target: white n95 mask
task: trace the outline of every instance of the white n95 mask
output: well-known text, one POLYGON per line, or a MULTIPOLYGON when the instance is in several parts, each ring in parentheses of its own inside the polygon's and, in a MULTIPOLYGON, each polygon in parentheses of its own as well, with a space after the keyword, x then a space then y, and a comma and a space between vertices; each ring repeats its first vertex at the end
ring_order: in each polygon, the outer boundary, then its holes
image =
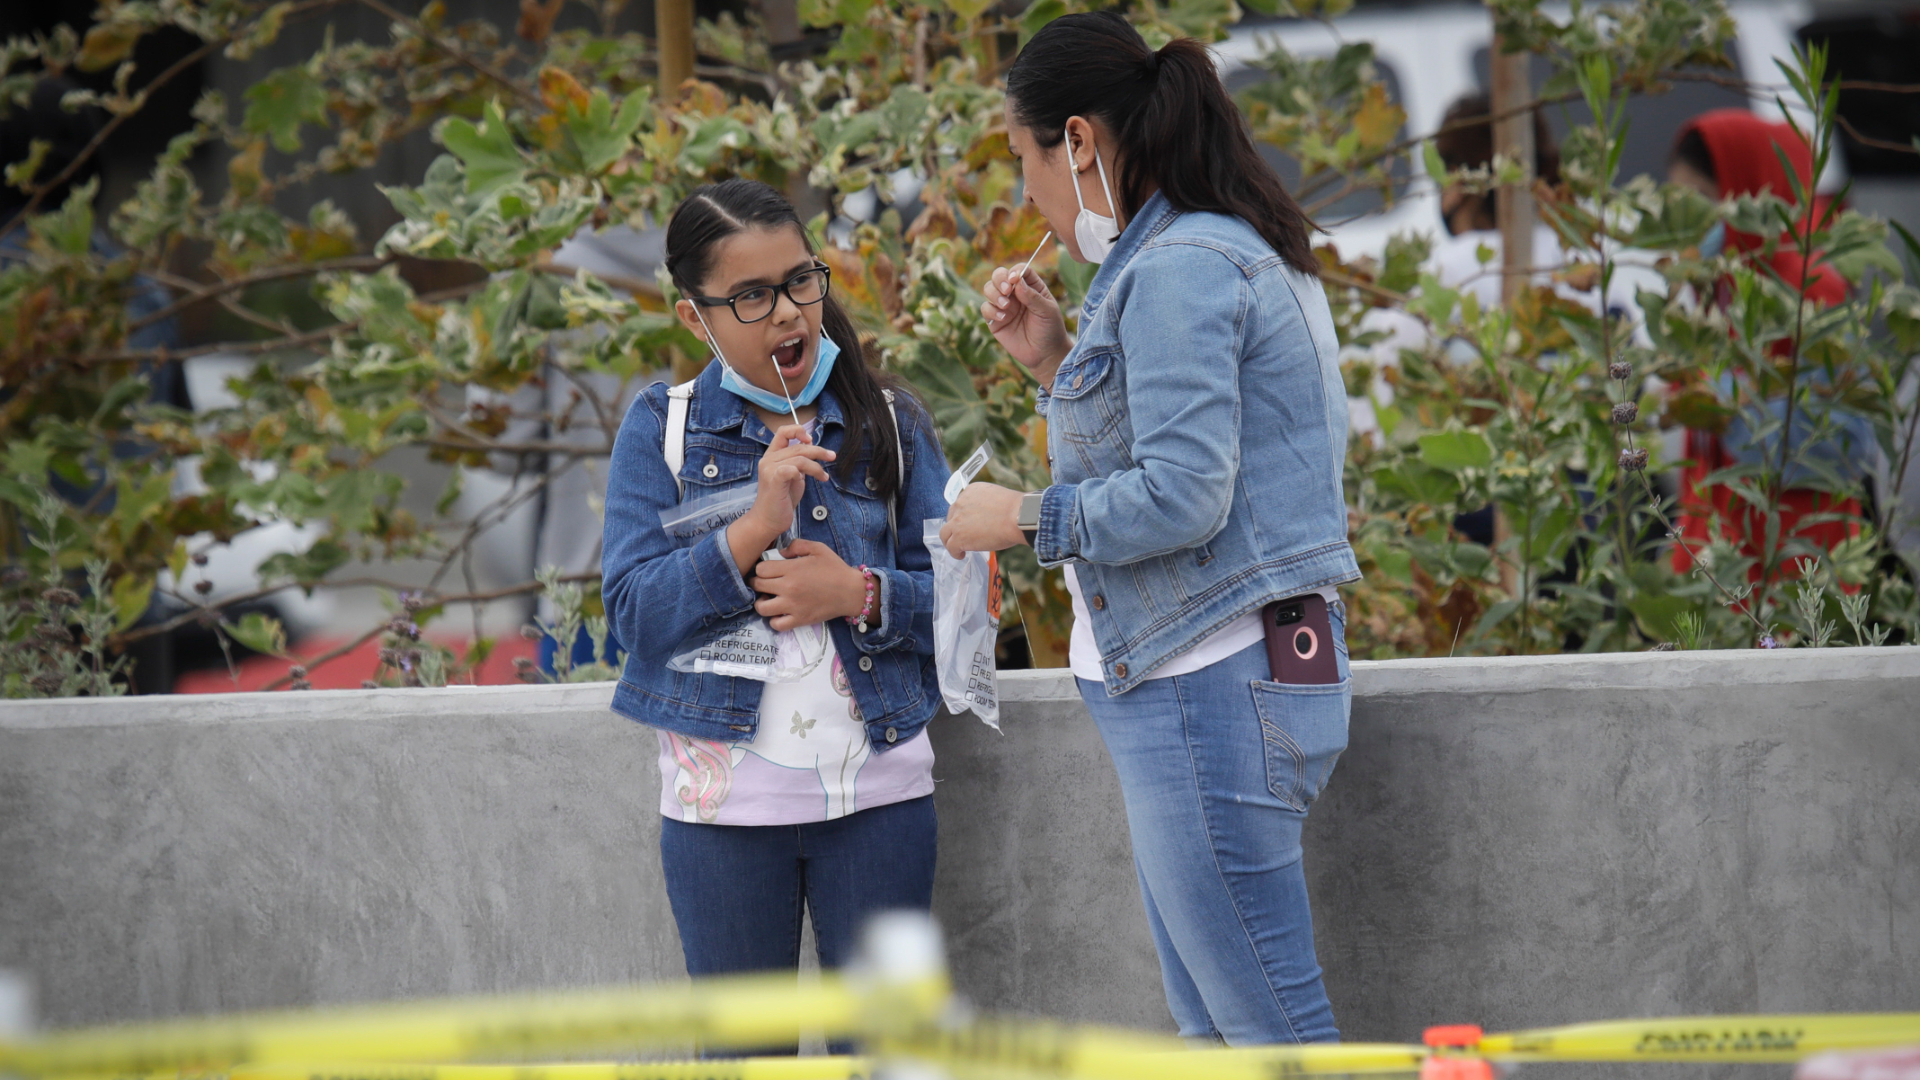
MULTIPOLYGON (((1095 264, 1101 263, 1113 248, 1120 231, 1115 217, 1096 214, 1086 207, 1080 189, 1078 173, 1073 170, 1070 136, 1063 134, 1077 203, 1080 208, 1075 220, 1074 234, 1083 261, 1095 264)), ((1095 145, 1096 168, 1110 208, 1116 207, 1104 169, 1104 164, 1095 145)))

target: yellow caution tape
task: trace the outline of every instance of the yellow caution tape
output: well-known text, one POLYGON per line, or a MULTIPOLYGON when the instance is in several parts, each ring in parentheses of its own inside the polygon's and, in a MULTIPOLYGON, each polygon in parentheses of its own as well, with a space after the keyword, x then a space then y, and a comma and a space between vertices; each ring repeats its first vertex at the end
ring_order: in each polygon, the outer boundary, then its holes
POLYGON ((863 1080, 872 1074, 868 1058, 847 1056, 815 1056, 811 1057, 761 1057, 628 1063, 589 1062, 534 1065, 468 1065, 376 1063, 251 1065, 234 1068, 226 1080, 863 1080))
POLYGON ((1920 1044, 1920 1013, 1883 1013, 1879 1014, 1810 1014, 1703 1016, 1597 1022, 1484 1036, 1470 1054, 1501 1061, 1570 1061, 1794 1062, 1818 1052, 1920 1044))
POLYGON ((867 991, 883 995, 886 1011, 909 1017, 931 1015, 950 996, 945 977, 929 977, 863 991, 836 974, 824 974, 816 984, 802 987, 792 973, 704 979, 688 985, 635 987, 361 1006, 71 1030, 0 1047, 0 1072, 25 1076, 142 1074, 165 1071, 220 1072, 242 1064, 298 1062, 514 1060, 546 1054, 683 1047, 693 1040, 713 1048, 750 1048, 796 1042, 802 1031, 817 1031, 830 1038, 848 1037, 860 1031, 867 991))
POLYGON ((1007 1080, 1011 1078, 1086 1078, 1090 1080, 1269 1080, 1284 1076, 1374 1073, 1416 1073, 1429 1053, 1425 1046, 1389 1044, 1323 1044, 1192 1050, 1180 1039, 1115 1028, 1064 1025, 1049 1021, 1001 1017, 983 1019, 951 1029, 925 1024, 874 1041, 875 1058, 897 1057, 934 1062, 959 1080, 1007 1080))

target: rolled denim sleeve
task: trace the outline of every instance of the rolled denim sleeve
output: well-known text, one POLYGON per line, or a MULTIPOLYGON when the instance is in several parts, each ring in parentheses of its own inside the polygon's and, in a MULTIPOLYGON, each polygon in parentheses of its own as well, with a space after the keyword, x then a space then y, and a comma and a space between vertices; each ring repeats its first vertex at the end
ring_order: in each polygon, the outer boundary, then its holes
POLYGON ((930 418, 902 395, 896 409, 902 428, 902 482, 896 513, 898 541, 894 567, 884 571, 880 598, 882 620, 867 633, 853 632, 853 642, 864 653, 900 651, 931 655, 933 651, 933 619, 934 593, 931 557, 923 538, 923 522, 930 518, 943 518, 947 510, 943 489, 951 471, 930 418))
POLYGON ((679 490, 665 463, 662 447, 663 419, 648 398, 660 396, 653 387, 636 398, 623 421, 611 456, 604 528, 602 597, 614 634, 631 655, 645 662, 664 663, 696 632, 750 609, 756 598, 736 566, 722 529, 716 530, 681 548, 666 535, 659 518, 661 510, 679 504, 679 490))
POLYGON ((1244 273, 1220 251, 1198 244, 1171 244, 1151 252, 1151 271, 1143 265, 1119 312, 1118 334, 1125 364, 1125 406, 1132 436, 1127 449, 1134 467, 1046 492, 1038 554, 1053 564, 1072 558, 1103 564, 1127 564, 1203 544, 1225 527, 1238 480, 1241 410, 1239 379, 1244 331, 1253 293, 1244 273))

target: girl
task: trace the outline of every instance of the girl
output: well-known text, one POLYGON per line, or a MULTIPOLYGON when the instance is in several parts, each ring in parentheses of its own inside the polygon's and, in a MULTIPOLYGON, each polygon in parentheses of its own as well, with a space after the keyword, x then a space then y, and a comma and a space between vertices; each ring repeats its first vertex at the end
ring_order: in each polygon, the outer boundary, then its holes
POLYGON ((1059 17, 1032 38, 1008 72, 1007 127, 1029 198, 1076 258, 1101 264, 1084 301, 1077 343, 1067 337, 1059 307, 1033 271, 995 270, 982 311, 996 337, 1040 382, 1055 483, 1037 494, 973 483, 953 505, 941 539, 955 552, 1032 544, 1044 566, 1067 565, 1075 613, 1069 663, 1119 773, 1142 891, 1170 1007, 1183 1036, 1238 1045, 1337 1039, 1315 952, 1299 843, 1304 817, 1346 743, 1350 690, 1337 585, 1360 577, 1347 538, 1342 484, 1347 408, 1330 311, 1317 278, 1307 220, 1257 151, 1204 46, 1180 38, 1155 51, 1118 15, 1102 12, 1059 17), (1307 686, 1272 682, 1260 614, 1267 603, 1289 598, 1328 608, 1335 681, 1307 686))
POLYGON ((677 209, 667 229, 665 263, 682 297, 675 309, 682 323, 711 347, 715 356, 698 378, 679 387, 649 386, 629 410, 614 446, 606 511, 603 595, 617 638, 631 649, 612 708, 657 730, 662 787, 661 861, 690 976, 797 967, 803 905, 811 914, 822 968, 841 966, 866 915, 889 908, 929 908, 936 857, 931 750, 923 729, 939 703, 932 642, 932 571, 918 523, 945 514, 946 461, 927 413, 872 367, 791 204, 765 183, 733 180, 695 190, 677 209), (788 680, 771 682, 670 669, 668 660, 751 610, 770 622, 788 680), (754 484, 746 514, 689 542, 668 538, 660 516, 678 503, 754 484))

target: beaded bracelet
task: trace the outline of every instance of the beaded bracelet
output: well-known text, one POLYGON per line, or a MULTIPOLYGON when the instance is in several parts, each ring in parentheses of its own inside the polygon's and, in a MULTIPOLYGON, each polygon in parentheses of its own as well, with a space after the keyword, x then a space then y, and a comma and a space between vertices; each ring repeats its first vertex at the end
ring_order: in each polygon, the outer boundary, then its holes
POLYGON ((860 633, 868 632, 868 620, 874 613, 877 594, 877 586, 875 572, 864 564, 859 567, 864 579, 865 589, 865 598, 863 607, 857 616, 847 616, 846 621, 851 625, 856 626, 860 633))

